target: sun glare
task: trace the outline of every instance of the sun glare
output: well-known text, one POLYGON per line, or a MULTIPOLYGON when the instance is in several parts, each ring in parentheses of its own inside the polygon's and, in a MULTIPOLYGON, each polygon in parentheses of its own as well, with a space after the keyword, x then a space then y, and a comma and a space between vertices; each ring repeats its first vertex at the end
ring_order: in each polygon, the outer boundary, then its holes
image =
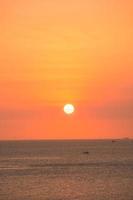
POLYGON ((75 110, 74 106, 71 104, 66 104, 64 107, 64 112, 69 115, 70 114, 72 114, 75 110))

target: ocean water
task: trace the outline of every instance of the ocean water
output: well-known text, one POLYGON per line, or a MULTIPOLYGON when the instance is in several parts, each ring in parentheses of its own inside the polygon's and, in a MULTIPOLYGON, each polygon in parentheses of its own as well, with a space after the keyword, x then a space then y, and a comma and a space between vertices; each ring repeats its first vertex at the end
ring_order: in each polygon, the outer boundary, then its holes
POLYGON ((117 140, 115 143, 110 140, 77 140, 73 141, 0 141, 0 200, 133 200, 133 140, 117 140))

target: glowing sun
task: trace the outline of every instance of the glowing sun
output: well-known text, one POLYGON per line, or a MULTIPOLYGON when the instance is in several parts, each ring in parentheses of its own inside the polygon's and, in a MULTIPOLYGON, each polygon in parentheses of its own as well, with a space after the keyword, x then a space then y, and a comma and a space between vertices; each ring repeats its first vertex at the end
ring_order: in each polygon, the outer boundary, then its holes
POLYGON ((74 106, 71 104, 67 104, 65 105, 64 106, 64 112, 69 115, 70 114, 72 114, 75 110, 74 106))

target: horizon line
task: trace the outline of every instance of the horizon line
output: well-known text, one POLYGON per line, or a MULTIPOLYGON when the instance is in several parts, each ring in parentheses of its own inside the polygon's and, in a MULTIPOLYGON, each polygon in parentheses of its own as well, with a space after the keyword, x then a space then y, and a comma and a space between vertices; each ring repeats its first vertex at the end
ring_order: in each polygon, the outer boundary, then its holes
POLYGON ((0 139, 0 142, 7 141, 77 141, 82 140, 82 141, 97 140, 133 140, 133 137, 123 137, 119 138, 73 138, 69 139, 71 138, 59 139, 54 139, 56 138, 50 139, 43 139, 45 138, 39 139, 0 139))

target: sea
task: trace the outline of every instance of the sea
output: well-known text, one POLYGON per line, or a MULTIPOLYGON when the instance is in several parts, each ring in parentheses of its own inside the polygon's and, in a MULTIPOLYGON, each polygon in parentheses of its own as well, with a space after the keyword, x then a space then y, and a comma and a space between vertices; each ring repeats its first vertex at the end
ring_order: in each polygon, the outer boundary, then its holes
POLYGON ((0 141, 0 200, 133 200, 133 139, 121 139, 119 140, 62 140, 22 141, 0 141))

